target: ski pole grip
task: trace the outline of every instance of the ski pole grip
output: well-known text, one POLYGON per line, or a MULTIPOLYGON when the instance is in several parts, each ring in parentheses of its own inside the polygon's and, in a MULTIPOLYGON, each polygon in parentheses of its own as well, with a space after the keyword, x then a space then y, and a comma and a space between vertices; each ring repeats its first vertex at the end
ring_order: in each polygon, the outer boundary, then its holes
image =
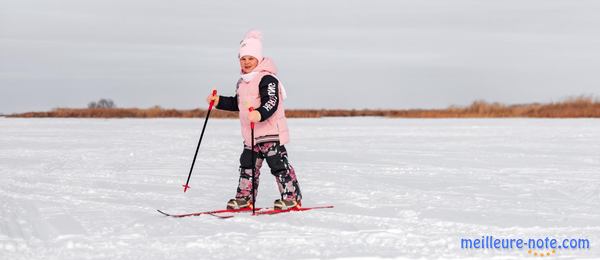
MULTIPOLYGON (((209 110, 211 110, 214 105, 214 101, 215 102, 213 99, 210 103, 208 111, 209 110)), ((216 96, 217 95, 217 91, 215 88, 212 92, 212 96, 216 96)))
MULTIPOLYGON (((251 129, 254 129, 255 123, 253 122, 251 122, 251 129)), ((254 110, 254 108, 253 107, 249 107, 249 112, 255 111, 254 110)))

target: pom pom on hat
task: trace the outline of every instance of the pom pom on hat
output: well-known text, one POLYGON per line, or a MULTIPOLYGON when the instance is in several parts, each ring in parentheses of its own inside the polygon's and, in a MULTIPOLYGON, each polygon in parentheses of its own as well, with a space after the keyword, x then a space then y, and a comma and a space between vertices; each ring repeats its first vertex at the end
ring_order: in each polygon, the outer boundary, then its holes
POLYGON ((245 39, 247 39, 252 38, 257 39, 262 41, 262 33, 260 31, 254 30, 250 30, 252 31, 247 32, 244 38, 245 39))
POLYGON ((244 38, 240 43, 238 58, 240 58, 247 55, 255 57, 259 62, 263 60, 262 49, 262 33, 256 30, 252 30, 247 32, 244 38))

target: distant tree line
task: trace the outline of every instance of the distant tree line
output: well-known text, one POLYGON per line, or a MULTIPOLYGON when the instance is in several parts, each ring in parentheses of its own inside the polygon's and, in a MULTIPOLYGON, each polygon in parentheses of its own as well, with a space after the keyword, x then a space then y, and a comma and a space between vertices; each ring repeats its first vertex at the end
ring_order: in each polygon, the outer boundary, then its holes
MULTIPOLYGON (((482 100, 476 101, 468 106, 452 106, 445 109, 413 109, 397 110, 391 109, 387 110, 379 109, 373 110, 367 109, 286 109, 286 117, 291 118, 343 117, 352 116, 375 116, 395 118, 493 118, 516 117, 549 118, 600 118, 600 100, 591 96, 579 96, 565 99, 561 101, 542 104, 538 103, 507 105, 499 103, 490 103, 482 100)), ((153 118, 170 117, 193 118, 205 118, 207 110, 197 109, 188 110, 166 109, 157 106, 145 109, 133 108, 117 108, 111 100, 102 99, 94 104, 90 103, 90 108, 58 108, 48 112, 32 112, 8 115, 10 117, 70 117, 93 118, 153 118), (97 109, 99 108, 113 108, 111 109, 97 109)), ((216 110, 211 113, 211 117, 218 118, 238 118, 238 113, 228 111, 216 110)))
POLYGON ((103 98, 96 102, 91 102, 88 104, 88 108, 91 109, 109 109, 116 108, 116 106, 112 99, 105 99, 103 98))

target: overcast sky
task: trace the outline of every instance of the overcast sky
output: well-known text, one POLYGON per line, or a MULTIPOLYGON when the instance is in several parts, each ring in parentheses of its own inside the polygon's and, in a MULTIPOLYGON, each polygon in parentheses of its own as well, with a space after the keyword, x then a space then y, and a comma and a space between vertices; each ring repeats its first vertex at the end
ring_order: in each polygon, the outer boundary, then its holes
POLYGON ((148 107, 156 105, 183 109, 205 107, 204 98, 213 86, 223 94, 233 95, 239 72, 236 49, 245 32, 253 28, 263 30, 265 56, 273 57, 280 70, 280 77, 288 91, 287 108, 428 108, 470 104, 475 99, 512 103, 556 101, 574 95, 600 95, 600 1, 545 0, 459 1, 301 1, 93 0, 0 0, 0 113, 48 110, 57 107, 82 107, 100 98, 112 98, 119 107, 148 107))

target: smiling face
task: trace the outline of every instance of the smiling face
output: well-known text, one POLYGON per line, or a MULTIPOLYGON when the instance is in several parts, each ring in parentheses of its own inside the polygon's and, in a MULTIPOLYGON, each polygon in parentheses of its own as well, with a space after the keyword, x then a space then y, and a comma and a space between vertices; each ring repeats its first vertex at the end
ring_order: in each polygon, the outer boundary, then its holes
POLYGON ((246 74, 252 72, 253 69, 257 67, 258 63, 258 61, 255 57, 247 55, 246 55, 240 58, 240 66, 243 73, 246 74))

